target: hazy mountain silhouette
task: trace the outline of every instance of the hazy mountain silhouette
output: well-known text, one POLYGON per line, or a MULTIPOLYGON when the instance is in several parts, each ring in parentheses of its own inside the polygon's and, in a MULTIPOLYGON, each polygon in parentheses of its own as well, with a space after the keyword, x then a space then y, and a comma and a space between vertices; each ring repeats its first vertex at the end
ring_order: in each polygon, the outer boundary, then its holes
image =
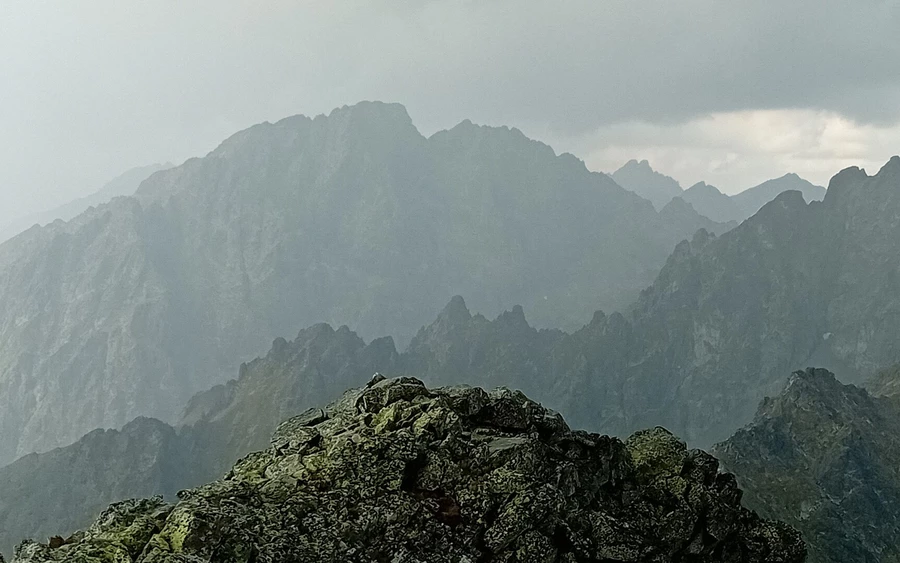
POLYGON ((826 191, 824 187, 814 185, 792 173, 763 183, 731 196, 723 193, 714 186, 700 182, 683 191, 677 180, 654 171, 646 160, 641 161, 631 160, 610 176, 621 186, 651 201, 657 209, 662 209, 675 198, 680 198, 688 203, 700 214, 714 221, 726 223, 734 221, 741 222, 753 215, 767 203, 785 191, 796 190, 801 192, 806 202, 823 200, 826 191))
POLYGON ((0 225, 0 244, 34 225, 45 225, 58 220, 66 221, 70 220, 91 207, 106 203, 115 197, 133 195, 136 191, 141 182, 157 171, 164 170, 172 167, 172 163, 166 163, 134 168, 127 171, 109 182, 96 192, 87 196, 79 198, 58 207, 45 211, 10 220, 0 225))
POLYGON ((569 155, 559 155, 515 129, 482 127, 466 122, 425 139, 415 128, 402 105, 363 103, 314 118, 300 116, 254 126, 229 138, 207 156, 150 176, 134 197, 115 198, 68 221, 29 230, 0 247, 0 460, 69 443, 94 427, 120 426, 139 414, 173 421, 186 396, 225 380, 239 361, 255 356, 271 339, 319 321, 351 325, 365 336, 390 334, 404 342, 452 295, 464 293, 481 312, 498 312, 521 302, 538 325, 577 328, 589 319, 591 309, 624 307, 654 277, 676 241, 714 223, 687 209, 669 216, 569 155))

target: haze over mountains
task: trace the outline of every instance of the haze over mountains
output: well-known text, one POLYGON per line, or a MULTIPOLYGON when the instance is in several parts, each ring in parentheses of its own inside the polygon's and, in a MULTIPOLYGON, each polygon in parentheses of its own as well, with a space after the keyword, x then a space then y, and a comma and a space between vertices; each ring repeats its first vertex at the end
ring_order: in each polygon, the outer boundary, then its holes
POLYGON ((680 198, 689 203, 698 213, 716 221, 724 222, 733 221, 743 221, 757 212, 761 207, 784 191, 796 190, 801 192, 806 202, 823 200, 826 191, 824 187, 817 186, 792 173, 770 180, 731 196, 720 192, 716 187, 700 182, 686 189, 682 188, 676 180, 653 170, 647 161, 632 160, 610 175, 620 185, 651 201, 657 209, 661 209, 675 198, 680 198))
POLYGON ((57 220, 68 221, 85 211, 90 207, 100 205, 108 202, 115 197, 133 195, 141 182, 157 171, 163 170, 173 167, 172 163, 156 164, 130 169, 112 180, 97 191, 87 196, 82 197, 55 208, 46 211, 8 220, 0 223, 0 244, 34 225, 46 225, 57 220))
MULTIPOLYGON (((0 246, 0 465, 37 450, 0 470, 0 546, 84 527, 105 504, 130 496, 165 495, 218 478, 241 456, 264 447, 280 422, 362 383, 375 372, 416 375, 431 385, 473 384, 517 388, 562 413, 573 427, 623 436, 662 424, 695 446, 711 446, 752 420, 759 400, 780 393, 791 371, 811 365, 832 369, 843 382, 861 382, 900 360, 894 337, 900 329, 900 272, 894 258, 900 250, 900 157, 893 158, 874 176, 852 167, 834 176, 821 202, 816 187, 790 174, 729 198, 707 185, 695 185, 655 210, 651 202, 514 129, 477 126, 467 121, 427 138, 419 134, 401 105, 366 102, 314 118, 298 116, 238 132, 208 155, 150 175, 134 193, 88 209, 70 221, 30 229, 0 246), (747 210, 772 197, 740 225, 711 221, 690 202, 723 201, 747 210), (276 339, 267 356, 243 365, 232 382, 236 367, 276 339), (279 338, 307 326, 294 341, 279 338)), ((797 501, 807 519, 772 501, 756 476, 774 470, 773 483, 806 482, 811 465, 790 469, 796 458, 758 467, 784 453, 755 458, 746 452, 765 446, 739 440, 780 440, 750 429, 718 447, 761 509, 811 535, 814 556, 883 552, 894 536, 885 518, 876 532, 841 531, 835 522, 852 517, 864 531, 873 514, 855 501, 809 510, 819 494, 807 483, 797 501)), ((755 428, 806 403, 789 387, 777 412, 762 407, 755 428)), ((643 163, 630 166, 620 181, 672 184, 643 163)), ((875 435, 864 453, 890 464, 890 444, 875 435)), ((892 477, 862 475, 861 486, 881 490, 893 485, 892 477)), ((837 435, 873 416, 864 409, 840 423, 837 435)), ((817 459, 821 471, 838 472, 843 457, 817 459)), ((810 436, 794 436, 797 450, 808 452, 810 436)), ((879 384, 885 395, 895 386, 886 374, 879 384)))
POLYGON ((237 364, 258 354, 274 338, 320 321, 351 325, 364 336, 392 335, 403 343, 453 294, 463 294, 479 310, 491 315, 521 303, 538 325, 573 329, 589 321, 592 310, 624 308, 651 281, 676 242, 700 229, 726 230, 682 205, 657 213, 650 203, 625 190, 570 155, 562 155, 512 129, 481 127, 468 122, 426 138, 417 131, 402 105, 363 103, 314 118, 298 116, 238 132, 207 156, 150 176, 133 197, 117 198, 65 222, 31 230, 0 246, 0 461, 72 442, 95 427, 119 427, 140 414, 173 421, 187 396, 229 378, 237 364))
MULTIPOLYGON (((241 368, 239 379, 191 398, 178 427, 159 440, 159 427, 143 423, 133 427, 150 426, 149 439, 130 442, 136 455, 156 459, 162 475, 173 475, 187 486, 222 473, 237 456, 262 447, 280 420, 334 397, 377 372, 417 375, 434 385, 474 382, 487 387, 503 385, 523 390, 563 413, 573 426, 625 436, 636 429, 662 424, 699 445, 726 439, 752 416, 760 398, 779 394, 792 370, 807 364, 829 366, 845 381, 863 381, 882 368, 900 362, 892 337, 897 328, 896 263, 890 257, 897 252, 900 204, 900 158, 894 158, 872 177, 858 169, 846 169, 832 180, 825 201, 806 204, 799 192, 784 192, 742 225, 716 238, 703 231, 677 247, 655 281, 625 313, 597 313, 585 327, 572 333, 530 327, 522 307, 515 307, 492 320, 470 312, 462 298, 454 297, 433 323, 419 331, 405 352, 399 355, 391 338, 366 343, 348 329, 318 325, 302 332, 294 342, 277 339, 268 355, 241 368)), ((107 433, 91 436, 63 450, 26 458, 0 470, 0 478, 28 499, 36 484, 57 479, 61 498, 79 498, 82 485, 60 475, 60 460, 78 459, 86 468, 97 462, 97 437, 117 445, 123 435, 107 433)), ((88 522, 92 513, 73 501, 64 518, 48 518, 40 507, 29 511, 33 518, 15 517, 16 506, 30 505, 25 499, 0 506, 16 531, 2 541, 15 542, 24 534, 73 529, 88 522)), ((769 457, 722 454, 752 495, 763 495, 753 477, 769 457)), ((869 526, 873 515, 852 503, 832 509, 869 526)), ((812 545, 827 545, 841 534, 829 519, 812 545)), ((756 504, 772 516, 795 522, 772 502, 756 504)), ((145 495, 157 483, 172 483, 161 475, 147 487, 136 480, 133 494, 145 495)), ((848 424, 867 424, 873 417, 847 410, 848 424)), ((801 395, 779 400, 805 413, 801 395)), ((878 384, 882 394, 896 386, 884 375, 878 384)), ((96 493, 100 503, 118 500, 110 494, 96 493)), ((867 540, 848 553, 874 549, 867 540)), ((800 530, 820 530, 803 521, 797 523, 800 530)), ((890 529, 879 529, 878 536, 891 537, 890 529)), ((765 471, 782 471, 777 463, 765 471)))

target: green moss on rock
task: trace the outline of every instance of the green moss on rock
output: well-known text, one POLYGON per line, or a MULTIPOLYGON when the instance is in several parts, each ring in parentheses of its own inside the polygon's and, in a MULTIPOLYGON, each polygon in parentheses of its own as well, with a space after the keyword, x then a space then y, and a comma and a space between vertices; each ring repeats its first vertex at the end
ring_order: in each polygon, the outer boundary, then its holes
POLYGON ((762 520, 742 507, 733 478, 719 472, 715 460, 703 452, 687 450, 679 440, 661 428, 635 434, 625 443, 610 437, 569 430, 562 418, 519 393, 503 389, 489 393, 471 388, 428 389, 415 378, 377 379, 365 388, 350 391, 325 410, 313 410, 280 425, 269 449, 243 458, 223 480, 182 492, 178 504, 169 507, 157 499, 115 505, 85 534, 58 548, 26 542, 18 551, 14 563, 57 561, 160 563, 204 561, 248 562, 546 562, 585 563, 605 560, 627 562, 802 562, 806 551, 796 532, 783 525, 762 520))

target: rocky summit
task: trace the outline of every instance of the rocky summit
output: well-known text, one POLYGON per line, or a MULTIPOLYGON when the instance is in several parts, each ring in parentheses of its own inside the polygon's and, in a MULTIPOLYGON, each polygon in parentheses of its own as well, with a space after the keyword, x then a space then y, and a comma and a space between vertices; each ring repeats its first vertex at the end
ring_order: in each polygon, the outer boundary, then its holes
POLYGON ((58 561, 105 562, 278 562, 588 562, 607 561, 802 562, 806 552, 798 533, 784 524, 763 520, 740 505, 741 493, 733 476, 719 471, 716 459, 700 450, 691 450, 662 427, 639 432, 624 440, 569 429, 562 417, 514 391, 458 387, 430 389, 415 378, 386 379, 377 375, 366 387, 348 392, 327 408, 310 410, 279 425, 268 449, 243 457, 222 480, 179 493, 179 502, 167 505, 160 497, 113 504, 85 531, 44 544, 25 542, 16 551, 14 563, 58 561))
MULTIPOLYGON (((888 562, 900 560, 900 414, 900 403, 895 395, 874 396, 859 387, 841 384, 828 370, 811 368, 793 373, 781 395, 762 401, 754 422, 714 448, 715 454, 729 470, 734 472, 746 493, 745 504, 766 516, 787 522, 801 531, 809 546, 809 563, 888 562)), ((897 388, 890 383, 891 373, 885 373, 878 380, 882 388, 897 388)))

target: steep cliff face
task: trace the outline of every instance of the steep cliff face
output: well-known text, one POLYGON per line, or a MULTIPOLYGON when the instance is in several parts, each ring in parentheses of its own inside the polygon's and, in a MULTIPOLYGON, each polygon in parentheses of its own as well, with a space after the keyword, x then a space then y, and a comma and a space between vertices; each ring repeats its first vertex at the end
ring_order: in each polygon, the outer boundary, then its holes
MULTIPOLYGON (((814 363, 833 370, 845 381, 859 382, 880 369, 898 363, 900 353, 892 336, 900 332, 900 273, 894 257, 900 249, 900 158, 894 158, 873 177, 851 168, 834 177, 824 202, 805 203, 799 191, 784 192, 738 227, 717 238, 703 232, 678 245, 656 280, 622 316, 597 314, 587 326, 571 334, 538 333, 524 326, 511 333, 503 322, 457 316, 461 329, 432 332, 430 349, 440 350, 438 333, 452 339, 455 366, 465 359, 475 380, 491 381, 500 374, 524 389, 539 389, 542 400, 565 413, 576 424, 621 435, 658 423, 703 446, 723 439, 753 417, 756 402, 779 391, 789 372, 814 363)), ((422 374, 440 373, 441 367, 418 364, 422 374)), ((416 357, 418 344, 414 342, 409 354, 416 357)))
POLYGON ((662 428, 640 432, 623 442, 613 438, 570 430, 561 417, 516 392, 463 387, 429 389, 413 378, 375 379, 365 388, 352 391, 326 409, 313 409, 278 426, 269 448, 241 459, 224 479, 179 494, 180 500, 172 506, 157 498, 114 505, 84 532, 46 546, 28 541, 19 547, 13 562, 79 561, 350 561, 458 561, 561 562, 616 561, 801 562, 806 552, 797 533, 784 525, 763 520, 740 506, 740 493, 732 476, 717 471, 717 460, 701 451, 688 449, 662 428))
POLYGON ((900 555, 900 405, 896 398, 876 398, 856 386, 840 384, 830 372, 819 368, 794 373, 782 394, 762 402, 753 423, 713 449, 728 470, 737 475, 748 505, 768 517, 784 520, 801 531, 809 546, 811 563, 896 561, 900 555))
POLYGON ((185 397, 228 379, 235 365, 258 354, 274 338, 321 321, 349 325, 367 336, 390 334, 404 343, 453 294, 465 294, 476 309, 492 315, 521 303, 538 325, 574 328, 586 321, 591 309, 622 307, 651 281, 675 242, 710 222, 695 214, 669 218, 570 155, 556 156, 551 148, 510 129, 479 127, 467 122, 426 139, 416 129, 401 105, 364 103, 312 119, 300 116, 256 126, 234 135, 209 155, 151 176, 134 198, 119 198, 69 221, 31 230, 0 246, 0 465, 26 453, 69 443, 95 427, 120 426, 139 414, 174 421, 185 397))

